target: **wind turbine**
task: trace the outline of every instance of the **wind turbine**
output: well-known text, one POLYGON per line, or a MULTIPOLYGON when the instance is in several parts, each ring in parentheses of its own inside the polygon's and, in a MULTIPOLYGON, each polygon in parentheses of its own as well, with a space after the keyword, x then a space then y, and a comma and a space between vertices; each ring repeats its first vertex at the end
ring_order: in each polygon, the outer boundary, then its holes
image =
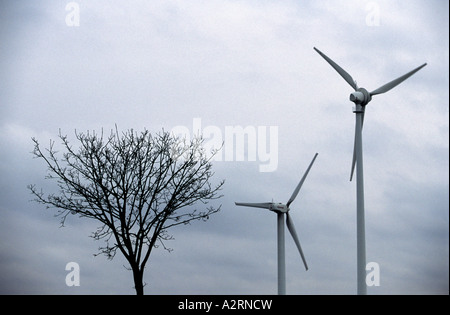
POLYGON ((355 165, 356 163, 357 191, 357 280, 357 294, 367 294, 367 289, 365 281, 366 273, 365 227, 364 210, 364 193, 362 139, 362 130, 364 118, 365 106, 371 101, 372 96, 384 93, 390 90, 411 76, 422 68, 427 65, 426 63, 390 82, 376 89, 369 93, 365 88, 359 88, 353 78, 348 73, 332 60, 315 47, 314 48, 341 76, 356 92, 350 93, 350 101, 354 102, 355 106, 353 111, 356 115, 355 134, 352 165, 351 169, 350 182, 353 176, 355 165))
POLYGON ((308 271, 308 267, 293 223, 290 217, 289 212, 291 203, 294 201, 300 190, 318 154, 316 153, 305 173, 286 204, 270 202, 262 203, 242 203, 234 202, 238 206, 243 206, 267 209, 276 213, 277 213, 277 232, 278 262, 278 295, 285 295, 286 293, 285 259, 285 241, 284 218, 285 213, 286 215, 286 225, 298 249, 306 269, 308 271))

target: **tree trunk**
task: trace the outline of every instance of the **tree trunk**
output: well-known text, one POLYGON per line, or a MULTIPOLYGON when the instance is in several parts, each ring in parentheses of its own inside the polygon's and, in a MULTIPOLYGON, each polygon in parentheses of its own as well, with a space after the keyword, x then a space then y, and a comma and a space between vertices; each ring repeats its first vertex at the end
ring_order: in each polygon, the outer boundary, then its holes
POLYGON ((135 285, 136 295, 142 295, 144 294, 143 275, 143 270, 139 270, 139 268, 138 266, 134 266, 132 267, 134 283, 135 285))

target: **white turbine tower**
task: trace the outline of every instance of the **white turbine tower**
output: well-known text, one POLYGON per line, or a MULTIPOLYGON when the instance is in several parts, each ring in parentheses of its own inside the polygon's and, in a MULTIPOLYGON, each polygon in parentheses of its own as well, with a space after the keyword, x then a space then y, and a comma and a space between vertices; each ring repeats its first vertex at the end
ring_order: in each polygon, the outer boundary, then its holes
POLYGON ((355 102, 355 107, 353 111, 356 115, 355 136, 354 143, 353 158, 350 177, 351 182, 356 162, 357 190, 357 278, 357 294, 367 294, 367 289, 365 281, 366 273, 365 227, 364 210, 363 158, 362 139, 362 130, 364 118, 365 107, 371 100, 374 95, 385 93, 393 88, 411 76, 425 66, 426 63, 369 93, 366 89, 358 87, 355 80, 344 70, 332 60, 316 48, 313 48, 334 68, 355 91, 350 94, 350 101, 355 102))
POLYGON ((290 217, 289 212, 290 208, 289 207, 299 193, 300 189, 318 154, 316 153, 305 173, 286 204, 270 202, 262 203, 234 203, 238 206, 243 206, 261 208, 267 209, 277 213, 277 236, 278 258, 278 294, 282 295, 286 294, 285 258, 285 239, 284 220, 284 216, 286 213, 286 225, 298 249, 306 269, 308 271, 308 267, 293 223, 290 217))

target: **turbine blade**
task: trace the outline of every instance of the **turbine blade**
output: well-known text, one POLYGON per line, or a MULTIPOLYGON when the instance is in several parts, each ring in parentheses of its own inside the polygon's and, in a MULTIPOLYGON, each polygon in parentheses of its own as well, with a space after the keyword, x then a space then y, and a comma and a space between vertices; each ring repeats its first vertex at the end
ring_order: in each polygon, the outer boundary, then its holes
POLYGON ((298 194, 299 191, 305 180, 307 175, 313 164, 318 154, 319 153, 316 153, 313 158, 310 164, 302 178, 297 186, 294 191, 286 205, 288 207, 294 200, 298 194))
POLYGON ((411 71, 400 77, 386 84, 371 92, 370 91, 370 96, 384 93, 390 90, 411 76, 422 68, 428 64, 424 62, 424 64, 411 71))
POLYGON ((272 207, 273 203, 269 202, 265 203, 243 203, 235 202, 235 205, 240 206, 252 207, 268 209, 270 210, 272 207))
POLYGON ((291 219, 290 218, 289 212, 287 212, 286 220, 286 224, 291 235, 298 249, 302 259, 305 266, 306 270, 308 270, 308 266, 305 259, 300 243, 298 239, 294 225, 291 219))
POLYGON ((356 136, 355 134, 355 139, 354 143, 353 154, 352 164, 350 177, 350 181, 352 181, 353 176, 356 163, 356 136))
MULTIPOLYGON (((353 151, 353 157, 351 171, 350 177, 350 181, 352 181, 353 176, 356 163, 356 129, 355 130, 354 146, 353 151)), ((362 115, 362 121, 361 130, 363 126, 365 112, 363 112, 362 115)), ((356 126, 354 127, 356 128, 356 126)))
POLYGON ((350 74, 349 74, 337 64, 332 60, 315 47, 314 46, 314 50, 315 50, 339 73, 350 86, 352 86, 355 91, 358 89, 356 82, 351 76, 350 74))

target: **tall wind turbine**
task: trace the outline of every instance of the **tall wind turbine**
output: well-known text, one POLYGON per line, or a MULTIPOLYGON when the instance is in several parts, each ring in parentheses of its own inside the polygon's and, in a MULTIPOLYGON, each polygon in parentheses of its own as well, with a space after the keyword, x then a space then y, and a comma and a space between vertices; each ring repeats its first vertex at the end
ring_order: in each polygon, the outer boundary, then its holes
POLYGON ((286 213, 286 225, 298 249, 306 269, 307 271, 308 268, 294 225, 290 217, 289 212, 290 208, 289 207, 299 193, 300 189, 318 154, 316 153, 305 173, 286 204, 270 202, 262 203, 234 203, 238 206, 243 206, 267 209, 276 213, 277 213, 277 236, 278 258, 278 294, 282 295, 286 294, 285 258, 285 239, 284 220, 284 216, 286 213))
POLYGON ((350 101, 354 102, 355 106, 353 111, 356 115, 355 134, 353 154, 353 158, 350 177, 351 182, 356 163, 357 189, 357 265, 357 294, 367 294, 367 289, 365 281, 366 273, 365 227, 364 210, 363 158, 362 139, 362 130, 364 118, 365 106, 371 101, 372 96, 384 93, 390 90, 411 76, 425 66, 426 63, 390 82, 376 89, 369 93, 366 89, 358 87, 355 80, 342 68, 318 49, 314 48, 341 76, 356 92, 350 93, 350 101))

